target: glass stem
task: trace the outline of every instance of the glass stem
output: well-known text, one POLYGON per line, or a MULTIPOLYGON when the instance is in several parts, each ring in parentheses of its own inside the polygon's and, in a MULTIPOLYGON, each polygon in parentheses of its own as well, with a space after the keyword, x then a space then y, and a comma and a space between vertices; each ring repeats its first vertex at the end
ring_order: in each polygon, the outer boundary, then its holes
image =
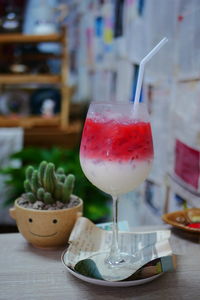
POLYGON ((109 255, 105 261, 111 265, 117 265, 122 262, 120 251, 118 243, 118 197, 113 196, 113 218, 112 233, 111 248, 109 254, 109 255))

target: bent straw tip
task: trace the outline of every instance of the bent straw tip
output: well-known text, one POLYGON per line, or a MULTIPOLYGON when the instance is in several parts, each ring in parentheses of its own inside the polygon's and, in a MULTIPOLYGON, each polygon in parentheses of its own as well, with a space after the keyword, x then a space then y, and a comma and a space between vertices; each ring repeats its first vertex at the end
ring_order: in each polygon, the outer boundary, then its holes
POLYGON ((165 43, 169 41, 170 40, 166 37, 165 37, 159 42, 161 43, 165 43))
POLYGON ((141 90, 143 77, 144 69, 145 64, 157 53, 160 49, 168 40, 168 39, 169 38, 165 37, 147 54, 142 60, 141 59, 139 70, 137 82, 134 103, 138 103, 139 101, 141 90))

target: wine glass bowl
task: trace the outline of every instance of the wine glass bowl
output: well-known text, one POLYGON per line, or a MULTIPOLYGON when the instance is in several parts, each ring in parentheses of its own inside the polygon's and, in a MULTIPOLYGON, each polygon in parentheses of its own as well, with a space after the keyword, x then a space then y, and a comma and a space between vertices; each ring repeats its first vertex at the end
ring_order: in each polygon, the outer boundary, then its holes
POLYGON ((89 108, 83 132, 80 150, 80 161, 82 169, 89 181, 103 191, 114 196, 118 196, 134 189, 147 178, 150 170, 153 159, 153 147, 151 129, 145 105, 141 102, 138 113, 134 112, 133 104, 122 104, 92 103, 89 108))

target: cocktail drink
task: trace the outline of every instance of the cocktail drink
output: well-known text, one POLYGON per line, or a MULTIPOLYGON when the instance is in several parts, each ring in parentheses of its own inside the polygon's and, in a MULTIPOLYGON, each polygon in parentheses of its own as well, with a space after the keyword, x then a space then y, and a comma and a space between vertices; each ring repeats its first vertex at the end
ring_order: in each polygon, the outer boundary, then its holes
POLYGON ((128 262, 130 262, 130 258, 128 254, 122 254, 119 249, 118 245, 117 204, 119 196, 133 190, 147 178, 153 161, 153 148, 151 128, 146 107, 144 103, 138 103, 136 109, 132 103, 124 104, 112 103, 99 103, 95 102, 90 105, 84 127, 80 150, 80 160, 83 171, 90 182, 103 191, 111 195, 113 199, 113 230, 111 250, 106 257, 106 263, 112 267, 121 267, 128 262))
POLYGON ((95 111, 104 106, 101 104, 92 104, 85 123, 80 150, 80 158, 82 169, 89 180, 100 189, 113 196, 117 196, 132 190, 140 184, 148 175, 151 165, 153 157, 153 149, 150 123, 145 120, 136 120, 133 116, 131 111, 133 105, 104 105, 107 111, 95 111))

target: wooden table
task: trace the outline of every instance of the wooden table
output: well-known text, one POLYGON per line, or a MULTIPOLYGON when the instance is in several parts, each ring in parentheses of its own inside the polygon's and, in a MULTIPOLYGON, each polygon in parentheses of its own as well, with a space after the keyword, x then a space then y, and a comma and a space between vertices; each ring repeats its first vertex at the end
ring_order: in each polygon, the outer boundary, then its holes
POLYGON ((62 264, 60 259, 63 249, 57 250, 43 250, 35 248, 28 244, 20 234, 0 234, 0 300, 24 300, 51 299, 58 300, 62 299, 77 300, 94 300, 103 299, 107 300, 126 299, 143 299, 147 300, 156 299, 178 299, 200 299, 200 252, 199 237, 182 234, 178 231, 172 231, 171 242, 172 248, 175 254, 179 254, 177 271, 172 273, 167 273, 152 282, 139 286, 125 287, 121 288, 105 287, 90 284, 82 281, 69 274, 62 264))

